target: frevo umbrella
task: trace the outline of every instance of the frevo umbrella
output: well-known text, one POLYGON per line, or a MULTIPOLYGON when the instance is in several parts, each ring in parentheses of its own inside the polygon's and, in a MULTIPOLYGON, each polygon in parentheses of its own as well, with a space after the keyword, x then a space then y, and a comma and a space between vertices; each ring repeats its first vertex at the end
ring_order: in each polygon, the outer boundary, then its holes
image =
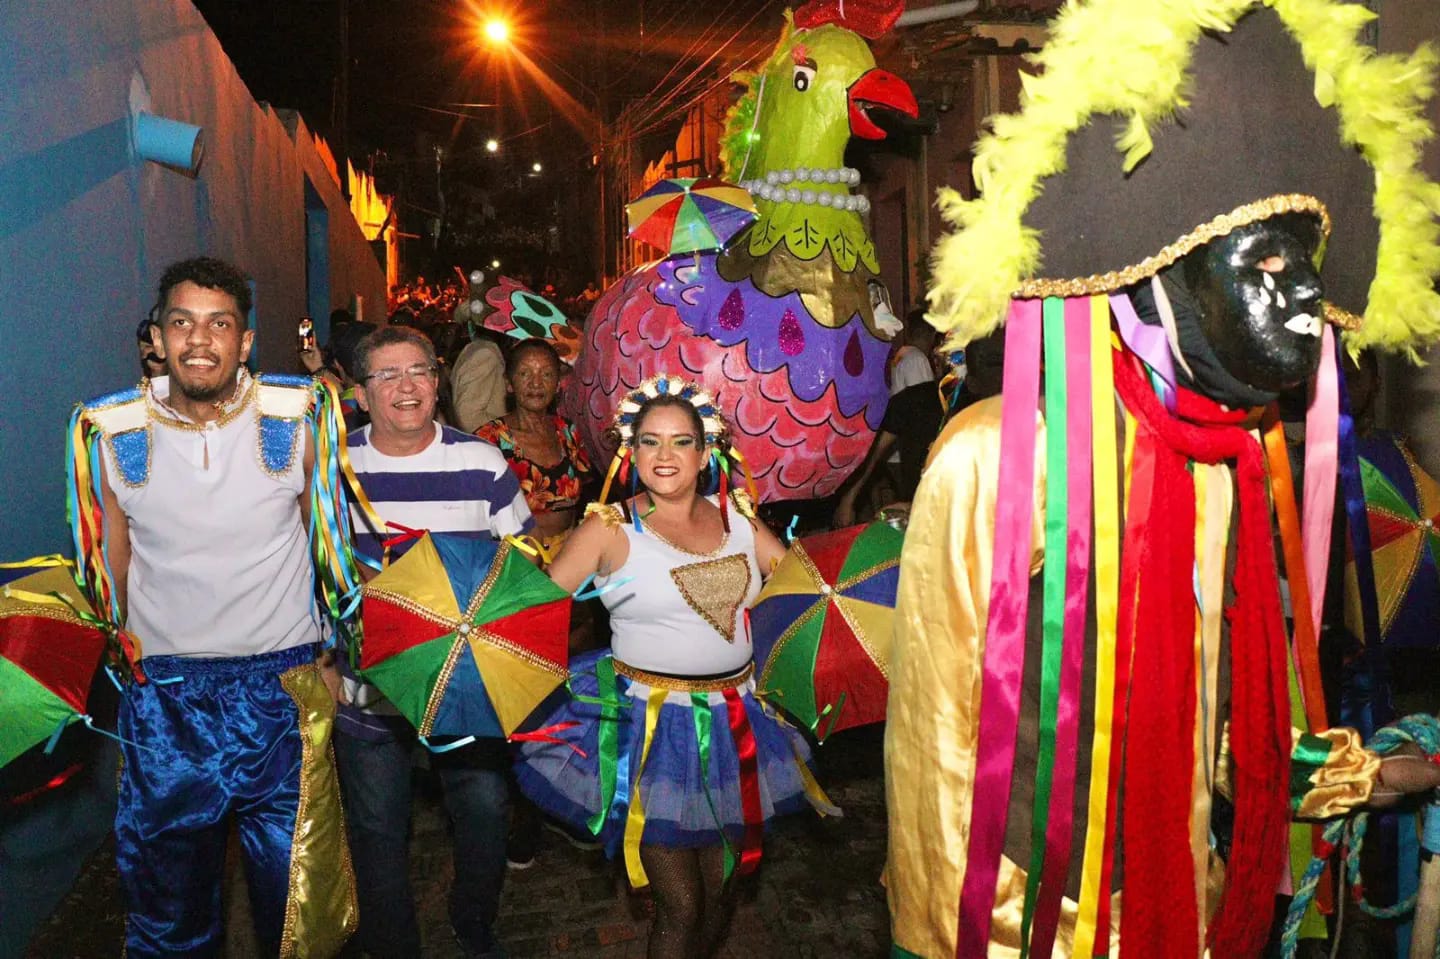
POLYGON ((537 705, 566 679, 571 598, 510 543, 427 532, 404 554, 363 587, 360 670, 426 738, 433 735, 504 737, 513 734, 537 705))
POLYGON ((752 197, 744 188, 717 178, 672 178, 657 182, 626 207, 630 237, 659 248, 666 256, 721 249, 734 237, 755 221, 758 215, 752 197))
POLYGON ((884 721, 888 689, 888 667, 903 534, 885 523, 875 522, 796 540, 771 576, 748 615, 756 660, 760 665, 759 694, 809 726, 821 741, 836 730, 884 721))
POLYGON ((70 722, 84 717, 90 686, 106 646, 107 636, 72 578, 69 565, 55 559, 54 564, 0 587, 0 767, 32 747, 50 738, 70 722))
MULTIPOLYGON (((1359 460, 1369 531, 1381 641, 1391 646, 1432 647, 1437 643, 1435 624, 1440 621, 1440 514, 1440 484, 1418 467, 1409 451, 1399 444, 1389 444, 1384 448, 1372 445, 1359 460)), ((1353 556, 1348 555, 1345 574, 1347 624, 1355 636, 1365 635, 1360 620, 1360 603, 1353 556)))

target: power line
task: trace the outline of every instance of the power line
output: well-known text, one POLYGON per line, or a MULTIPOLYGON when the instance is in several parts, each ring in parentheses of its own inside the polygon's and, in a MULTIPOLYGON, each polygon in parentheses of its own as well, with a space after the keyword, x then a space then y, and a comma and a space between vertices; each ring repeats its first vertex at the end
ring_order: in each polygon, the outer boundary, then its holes
MULTIPOLYGON (((738 38, 755 20, 765 9, 759 8, 719 47, 708 57, 693 69, 674 89, 654 103, 644 106, 643 113, 627 122, 628 125, 653 129, 651 122, 657 114, 676 98, 684 94, 688 86, 700 72, 735 42, 738 38)), ((727 77, 724 82, 729 82, 727 77)))

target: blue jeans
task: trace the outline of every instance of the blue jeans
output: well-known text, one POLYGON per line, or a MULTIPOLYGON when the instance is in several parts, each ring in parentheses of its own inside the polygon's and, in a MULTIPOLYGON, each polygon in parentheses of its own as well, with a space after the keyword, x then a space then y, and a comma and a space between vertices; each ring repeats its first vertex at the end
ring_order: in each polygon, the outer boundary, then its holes
MULTIPOLYGON (((334 738, 357 883, 361 925, 354 942, 375 959, 412 959, 422 953, 409 874, 409 839, 412 794, 410 769, 415 736, 401 733, 378 740, 361 739, 338 729, 334 738)), ((454 880, 449 899, 449 918, 459 938, 474 951, 489 949, 504 879, 509 798, 504 769, 509 761, 502 741, 492 748, 479 744, 432 757, 442 784, 446 809, 453 828, 454 880)))

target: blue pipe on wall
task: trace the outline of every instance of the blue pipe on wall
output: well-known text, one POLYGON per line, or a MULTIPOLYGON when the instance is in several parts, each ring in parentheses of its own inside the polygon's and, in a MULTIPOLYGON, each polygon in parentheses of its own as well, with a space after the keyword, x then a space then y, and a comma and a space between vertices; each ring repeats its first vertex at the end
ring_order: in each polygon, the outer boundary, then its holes
POLYGON ((168 165, 193 174, 198 171, 204 152, 202 129, 196 126, 153 114, 141 112, 135 115, 135 139, 136 151, 142 158, 168 165))

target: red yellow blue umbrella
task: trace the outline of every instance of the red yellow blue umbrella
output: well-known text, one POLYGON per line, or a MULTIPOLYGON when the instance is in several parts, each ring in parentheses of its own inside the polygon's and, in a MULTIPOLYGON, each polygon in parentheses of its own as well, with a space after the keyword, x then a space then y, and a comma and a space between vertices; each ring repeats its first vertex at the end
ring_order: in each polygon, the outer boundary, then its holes
MULTIPOLYGON (((1440 619, 1440 524, 1440 485, 1420 468, 1404 445, 1378 440, 1364 445, 1360 465, 1373 567, 1380 642, 1393 647, 1432 648, 1437 644, 1436 624, 1440 619)), ((1350 555, 1345 572, 1347 624, 1355 636, 1365 636, 1360 614, 1361 604, 1354 557, 1350 555)))
POLYGON ((567 679, 570 597, 509 543, 426 532, 412 548, 363 587, 360 674, 379 688, 422 735, 506 737, 514 733, 541 701, 567 679))
POLYGON ((659 181, 626 206, 630 236, 656 247, 670 255, 722 249, 729 241, 753 223, 758 216, 752 197, 744 188, 717 178, 673 178, 659 181))
POLYGON ((835 730, 884 721, 888 692, 888 667, 903 534, 882 521, 803 538, 795 542, 777 567, 748 615, 759 672, 757 688, 761 695, 809 726, 822 740, 835 730))
POLYGON ((4 766, 20 754, 57 734, 64 726, 85 716, 90 685, 106 648, 107 636, 73 579, 69 565, 57 559, 42 568, 0 588, 0 766, 4 766))

